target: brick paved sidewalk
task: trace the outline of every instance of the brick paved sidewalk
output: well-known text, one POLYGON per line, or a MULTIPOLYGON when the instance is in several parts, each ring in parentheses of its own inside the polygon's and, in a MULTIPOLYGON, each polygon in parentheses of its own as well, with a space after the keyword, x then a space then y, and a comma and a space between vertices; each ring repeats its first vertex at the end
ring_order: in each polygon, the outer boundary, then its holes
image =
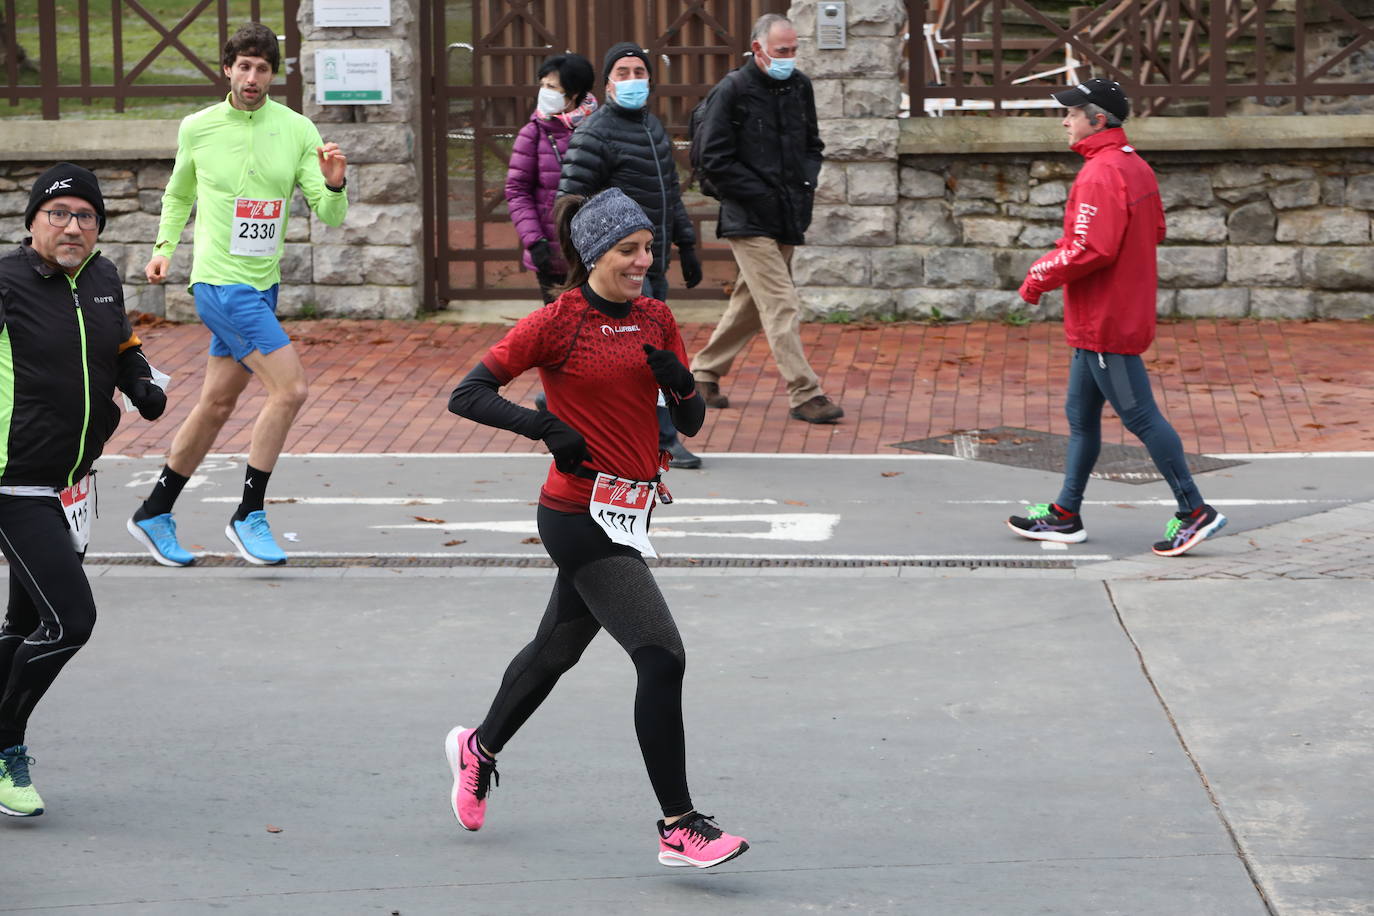
MULTIPOLYGON (((806 325, 804 344, 827 392, 847 410, 837 426, 814 426, 788 418, 786 396, 761 335, 722 383, 733 407, 709 411, 706 427, 690 444, 698 452, 882 453, 898 442, 967 429, 1010 425, 1067 434, 1062 406, 1069 354, 1060 325, 956 324, 806 325)), ((1190 452, 1374 450, 1374 360, 1374 322, 1189 321, 1161 325, 1156 345, 1145 355, 1162 405, 1190 452)), ((447 396, 457 382, 506 329, 496 324, 328 321, 286 323, 305 360, 312 393, 285 446, 289 452, 491 452, 543 450, 538 443, 459 419, 446 411, 447 396)), ((200 325, 140 327, 151 362, 174 377, 168 414, 152 425, 128 413, 106 453, 161 455, 194 402, 202 380, 208 334, 200 325)), ((253 384, 215 446, 215 451, 246 452, 254 419, 265 395, 253 384)), ((507 395, 528 404, 539 384, 532 372, 512 383, 507 395)), ((712 326, 693 323, 682 328, 690 354, 704 346, 712 326)), ((1104 441, 1135 444, 1114 419, 1104 424, 1104 441)))

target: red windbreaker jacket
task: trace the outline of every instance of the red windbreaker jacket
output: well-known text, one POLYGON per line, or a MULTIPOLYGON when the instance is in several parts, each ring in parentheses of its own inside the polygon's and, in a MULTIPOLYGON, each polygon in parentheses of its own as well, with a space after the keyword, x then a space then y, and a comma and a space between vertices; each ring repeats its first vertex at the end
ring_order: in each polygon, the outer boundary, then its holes
POLYGON ((1129 144, 1122 128, 1102 130, 1072 146, 1086 160, 1071 189, 1065 211, 1064 233, 1053 250, 1032 264, 1020 291, 1023 300, 1035 304, 1044 292, 1064 286, 1064 326, 1069 345, 1096 352, 1136 355, 1147 349, 1155 337, 1157 306, 1157 246, 1165 237, 1165 219, 1157 181, 1152 170, 1129 144))

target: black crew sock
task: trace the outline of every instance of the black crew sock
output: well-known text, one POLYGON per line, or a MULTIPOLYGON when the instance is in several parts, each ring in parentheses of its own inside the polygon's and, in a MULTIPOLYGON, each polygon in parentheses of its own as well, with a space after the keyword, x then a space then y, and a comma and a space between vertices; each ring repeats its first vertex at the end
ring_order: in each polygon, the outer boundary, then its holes
POLYGON ((272 472, 260 470, 247 464, 242 500, 232 519, 236 521, 243 521, 251 512, 263 509, 266 487, 272 472))
POLYGON ((152 492, 134 514, 135 521, 141 521, 154 516, 170 512, 189 478, 174 471, 168 466, 164 465, 152 492))

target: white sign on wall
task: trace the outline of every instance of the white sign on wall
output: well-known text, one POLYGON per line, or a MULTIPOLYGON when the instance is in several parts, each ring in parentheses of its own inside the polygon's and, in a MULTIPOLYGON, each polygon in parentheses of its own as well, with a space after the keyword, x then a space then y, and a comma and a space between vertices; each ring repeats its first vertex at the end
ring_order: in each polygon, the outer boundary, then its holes
POLYGON ((390 26, 392 22, 390 0, 315 0, 314 9, 314 26, 319 27, 357 27, 390 26))
POLYGON ((320 104, 386 104, 392 101, 389 51, 385 49, 349 49, 316 50, 316 101, 320 104))

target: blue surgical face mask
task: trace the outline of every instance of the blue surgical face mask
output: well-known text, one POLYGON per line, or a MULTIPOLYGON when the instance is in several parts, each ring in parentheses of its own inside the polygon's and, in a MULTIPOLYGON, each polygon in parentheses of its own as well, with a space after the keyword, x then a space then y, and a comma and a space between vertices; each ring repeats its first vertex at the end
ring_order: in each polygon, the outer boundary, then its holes
POLYGON ((614 83, 615 89, 615 103, 624 109, 637 110, 643 108, 649 96, 649 81, 645 79, 629 79, 614 83))
POLYGON ((769 58, 770 62, 766 72, 772 78, 779 81, 787 79, 794 73, 796 62, 795 58, 769 58))

